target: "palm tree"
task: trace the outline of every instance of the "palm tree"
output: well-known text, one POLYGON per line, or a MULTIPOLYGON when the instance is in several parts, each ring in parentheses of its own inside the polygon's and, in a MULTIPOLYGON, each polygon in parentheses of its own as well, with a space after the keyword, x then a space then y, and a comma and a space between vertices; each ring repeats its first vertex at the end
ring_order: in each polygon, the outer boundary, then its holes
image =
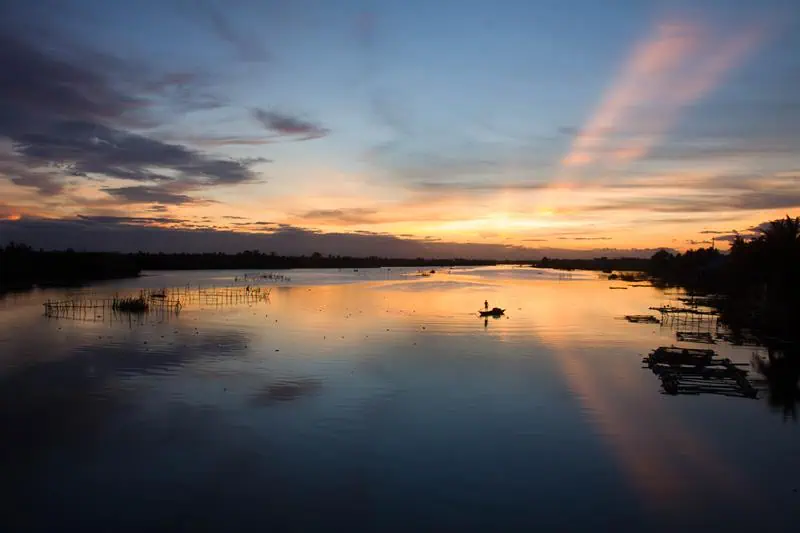
POLYGON ((763 247, 762 250, 764 255, 763 259, 767 261, 767 266, 773 274, 783 274, 796 271, 798 266, 797 262, 800 258, 800 217, 792 218, 787 215, 784 219, 772 221, 767 228, 761 231, 762 235, 758 239, 763 247))

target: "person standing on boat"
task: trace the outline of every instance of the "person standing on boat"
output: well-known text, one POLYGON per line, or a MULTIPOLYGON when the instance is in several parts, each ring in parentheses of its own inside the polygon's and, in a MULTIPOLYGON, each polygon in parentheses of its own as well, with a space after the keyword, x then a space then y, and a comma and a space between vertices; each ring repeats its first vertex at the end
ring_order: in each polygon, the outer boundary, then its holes
POLYGON ((485 300, 484 304, 485 308, 485 310, 488 310, 489 309, 488 304, 488 300, 485 300))

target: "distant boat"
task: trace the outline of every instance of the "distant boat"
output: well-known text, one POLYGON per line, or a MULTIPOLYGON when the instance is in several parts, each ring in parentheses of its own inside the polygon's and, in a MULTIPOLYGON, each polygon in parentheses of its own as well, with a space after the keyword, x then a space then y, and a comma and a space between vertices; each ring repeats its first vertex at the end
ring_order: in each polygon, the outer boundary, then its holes
POLYGON ((480 311, 480 316, 499 316, 504 315, 505 310, 500 308, 494 307, 494 308, 490 310, 480 311))

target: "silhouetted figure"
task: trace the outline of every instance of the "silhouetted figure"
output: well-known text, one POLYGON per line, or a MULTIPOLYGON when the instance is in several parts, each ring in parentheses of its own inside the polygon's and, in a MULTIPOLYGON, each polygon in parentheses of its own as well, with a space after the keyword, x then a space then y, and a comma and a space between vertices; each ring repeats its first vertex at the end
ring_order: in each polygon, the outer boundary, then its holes
POLYGON ((484 304, 485 308, 485 310, 488 310, 489 308, 488 304, 488 300, 485 300, 484 304))

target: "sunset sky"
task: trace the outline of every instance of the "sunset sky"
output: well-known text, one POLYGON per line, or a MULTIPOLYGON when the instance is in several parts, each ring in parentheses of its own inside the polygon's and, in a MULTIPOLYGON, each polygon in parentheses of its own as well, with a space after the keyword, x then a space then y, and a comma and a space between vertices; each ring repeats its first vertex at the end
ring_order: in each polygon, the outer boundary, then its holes
POLYGON ((337 0, 5 0, 0 11, 0 241, 19 240, 46 247, 234 251, 247 247, 289 253, 413 254, 506 255, 649 252, 661 246, 680 250, 709 244, 712 237, 723 247, 734 230, 747 233, 764 221, 800 212, 800 7, 795 0, 608 0, 423 1, 337 0))

